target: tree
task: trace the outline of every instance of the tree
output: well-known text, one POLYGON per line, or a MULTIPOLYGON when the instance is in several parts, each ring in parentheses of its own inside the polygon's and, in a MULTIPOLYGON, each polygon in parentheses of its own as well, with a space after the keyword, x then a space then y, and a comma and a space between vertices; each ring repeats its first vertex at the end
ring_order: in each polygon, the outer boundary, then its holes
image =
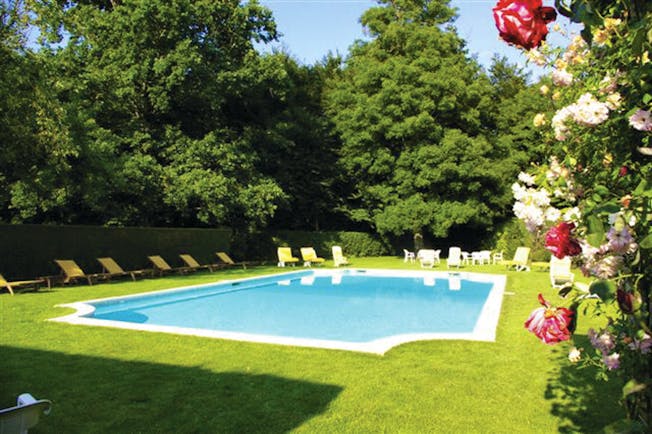
POLYGON ((455 16, 447 1, 406 0, 402 1, 381 1, 380 6, 369 9, 360 20, 374 39, 354 45, 340 80, 332 82, 327 97, 329 114, 343 142, 339 164, 349 178, 354 179, 354 193, 348 202, 348 210, 354 220, 366 222, 381 233, 396 235, 425 231, 437 237, 446 237, 453 229, 463 227, 488 228, 497 217, 503 216, 510 200, 504 172, 515 172, 508 157, 509 150, 494 138, 495 105, 491 84, 477 64, 466 56, 463 42, 452 29, 442 27, 455 16))
POLYGON ((22 221, 64 201, 65 190, 51 188, 51 180, 67 170, 66 157, 76 152, 70 142, 69 130, 65 124, 65 113, 58 101, 50 81, 51 73, 46 61, 28 48, 26 36, 28 13, 21 1, 2 1, 0 5, 0 78, 0 142, 2 149, 0 156, 0 167, 4 168, 0 176, 0 219, 7 221, 22 221))
POLYGON ((237 99, 241 91, 275 79, 275 72, 254 74, 262 63, 253 49, 252 40, 268 41, 275 38, 275 26, 269 11, 253 2, 242 5, 237 1, 79 1, 52 2, 35 0, 29 4, 45 41, 39 57, 51 74, 46 82, 60 104, 61 133, 51 137, 52 141, 65 139, 68 146, 62 156, 51 150, 45 152, 46 158, 37 165, 38 176, 22 179, 12 184, 13 198, 22 221, 55 221, 72 223, 205 225, 226 224, 248 227, 264 226, 284 194, 274 181, 257 171, 255 146, 247 140, 231 102, 237 99), (58 202, 48 201, 48 196, 57 196, 58 202))
MULTIPOLYGON (((324 111, 322 101, 326 79, 336 73, 340 63, 340 58, 327 58, 322 62, 312 66, 300 65, 286 53, 276 53, 268 59, 283 67, 284 78, 278 81, 272 92, 268 92, 264 101, 256 102, 259 106, 268 108, 265 114, 249 120, 250 132, 255 135, 252 139, 260 156, 259 165, 261 172, 273 177, 287 194, 287 200, 280 204, 278 212, 273 222, 276 227, 309 230, 317 230, 329 227, 340 229, 346 226, 346 221, 338 211, 339 192, 336 181, 339 173, 336 166, 339 143, 324 111)), ((257 99, 249 97, 247 101, 251 103, 257 99)))

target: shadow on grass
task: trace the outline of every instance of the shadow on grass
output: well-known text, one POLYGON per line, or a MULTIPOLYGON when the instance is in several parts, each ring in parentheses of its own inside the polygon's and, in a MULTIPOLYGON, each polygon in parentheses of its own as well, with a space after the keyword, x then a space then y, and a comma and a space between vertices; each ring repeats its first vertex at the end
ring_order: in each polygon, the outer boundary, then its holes
POLYGON ((63 433, 90 432, 105 433, 168 432, 182 433, 203 432, 217 433, 248 432, 282 433, 292 430, 311 418, 323 412, 342 390, 340 386, 313 383, 267 375, 260 375, 241 372, 213 372, 197 367, 183 367, 142 362, 128 362, 117 360, 1 346, 3 367, 0 371, 0 407, 12 406, 18 394, 28 392, 39 398, 53 400, 53 411, 38 424, 37 432, 63 433))
MULTIPOLYGON (((552 401, 552 414, 560 418, 559 432, 564 433, 589 432, 599 432, 608 425, 624 418, 625 413, 619 401, 621 395, 622 385, 619 380, 612 378, 606 381, 596 378, 597 367, 581 367, 570 364, 567 358, 566 348, 554 348, 555 355, 559 358, 559 371, 550 375, 551 379, 548 384, 545 398, 552 401)), ((575 335, 574 340, 577 347, 590 351, 591 345, 586 337, 575 335)))

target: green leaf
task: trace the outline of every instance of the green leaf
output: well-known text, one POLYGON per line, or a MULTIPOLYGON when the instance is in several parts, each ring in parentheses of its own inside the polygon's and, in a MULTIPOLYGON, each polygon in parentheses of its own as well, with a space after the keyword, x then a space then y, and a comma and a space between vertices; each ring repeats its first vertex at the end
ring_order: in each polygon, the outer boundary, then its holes
POLYGON ((649 234, 641 240, 639 244, 641 248, 648 249, 652 248, 652 234, 649 234))
POLYGON ((595 294, 603 301, 612 300, 617 289, 616 285, 613 281, 605 280, 600 280, 592 283, 589 287, 589 291, 591 294, 595 294))
POLYGON ((611 202, 609 203, 605 203, 595 208, 594 211, 596 213, 606 213, 611 214, 616 213, 620 211, 621 207, 620 205, 616 203, 611 202))
POLYGON ((647 184, 647 180, 643 179, 636 188, 634 192, 632 193, 635 195, 639 195, 648 196, 652 195, 651 189, 649 189, 647 184))
POLYGON ((604 238, 604 227, 601 219, 593 215, 588 217, 587 221, 588 227, 588 234, 587 239, 592 246, 599 246, 602 242, 604 238))
POLYGON ((590 245, 594 247, 599 247, 602 243, 604 239, 604 234, 588 234, 586 238, 590 245))
POLYGON ((602 185, 597 185, 594 189, 595 193, 596 193, 602 196, 608 196, 610 192, 608 188, 606 186, 602 185))

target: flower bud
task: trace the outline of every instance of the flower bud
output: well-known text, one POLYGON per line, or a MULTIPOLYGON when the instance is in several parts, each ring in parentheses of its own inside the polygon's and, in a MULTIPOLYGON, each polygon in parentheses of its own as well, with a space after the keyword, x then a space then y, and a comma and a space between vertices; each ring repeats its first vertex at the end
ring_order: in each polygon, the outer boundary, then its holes
POLYGON ((640 298, 635 293, 626 291, 622 289, 617 289, 616 296, 619 307, 623 313, 630 315, 634 313, 640 306, 641 302, 640 298))

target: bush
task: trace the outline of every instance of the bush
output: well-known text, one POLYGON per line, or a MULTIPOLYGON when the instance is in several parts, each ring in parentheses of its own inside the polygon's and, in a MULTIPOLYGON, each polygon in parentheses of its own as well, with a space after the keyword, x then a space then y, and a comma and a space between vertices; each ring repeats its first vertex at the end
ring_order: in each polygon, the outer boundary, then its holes
POLYGON ((294 248, 297 254, 300 247, 310 246, 314 247, 318 255, 323 257, 330 258, 332 246, 337 245, 341 246, 345 255, 361 257, 366 256, 379 256, 386 255, 390 252, 388 246, 371 234, 360 232, 334 231, 322 232, 292 231, 279 231, 271 234, 271 240, 274 247, 273 250, 275 256, 275 247, 282 246, 289 246, 294 248))
POLYGON ((339 240, 340 238, 339 244, 333 243, 332 245, 340 245, 346 253, 346 255, 362 257, 363 256, 378 256, 387 255, 389 252, 389 248, 378 239, 367 233, 357 232, 338 232, 339 240))
POLYGON ((518 246, 531 247, 530 258, 533 261, 547 261, 551 258, 549 252, 545 249, 543 236, 535 236, 528 232, 523 222, 516 218, 507 221, 501 225, 497 232, 495 250, 504 252, 504 258, 512 258, 518 246))

